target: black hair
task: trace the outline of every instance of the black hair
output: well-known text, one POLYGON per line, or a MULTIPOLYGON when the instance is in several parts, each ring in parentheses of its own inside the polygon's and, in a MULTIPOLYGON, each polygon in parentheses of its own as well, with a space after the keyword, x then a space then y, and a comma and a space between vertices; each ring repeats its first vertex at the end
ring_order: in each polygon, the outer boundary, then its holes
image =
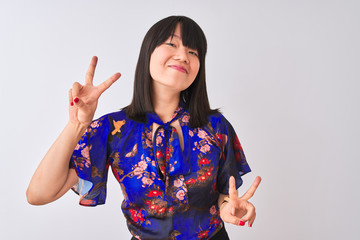
POLYGON ((202 30, 196 22, 189 18, 184 16, 170 16, 159 21, 151 27, 144 37, 141 48, 135 72, 133 98, 131 104, 124 108, 128 117, 136 121, 142 122, 146 122, 146 113, 153 112, 152 95, 152 79, 150 73, 150 58, 155 48, 164 43, 169 37, 173 35, 177 25, 180 24, 182 42, 185 47, 197 50, 200 64, 198 73, 193 83, 185 90, 180 93, 180 97, 184 104, 190 115, 189 127, 200 127, 205 125, 208 121, 208 115, 219 112, 218 109, 210 109, 206 88, 205 73, 205 57, 207 49, 207 42, 204 34, 202 30))

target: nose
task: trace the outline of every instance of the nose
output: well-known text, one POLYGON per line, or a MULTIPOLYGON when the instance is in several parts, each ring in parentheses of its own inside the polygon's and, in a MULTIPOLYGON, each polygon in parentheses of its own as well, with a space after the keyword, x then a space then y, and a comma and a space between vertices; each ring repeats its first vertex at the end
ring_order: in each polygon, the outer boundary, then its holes
POLYGON ((188 52, 188 50, 184 47, 180 47, 182 48, 178 48, 175 55, 174 54, 174 59, 187 63, 189 63, 188 52))

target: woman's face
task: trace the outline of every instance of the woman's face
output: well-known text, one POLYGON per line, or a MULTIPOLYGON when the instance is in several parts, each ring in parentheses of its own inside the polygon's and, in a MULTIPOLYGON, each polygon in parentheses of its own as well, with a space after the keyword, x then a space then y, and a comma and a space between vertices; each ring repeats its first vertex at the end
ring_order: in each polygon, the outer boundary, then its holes
POLYGON ((154 90, 159 85, 168 88, 177 92, 180 92, 186 89, 192 84, 196 77, 199 70, 200 64, 197 51, 183 46, 181 33, 179 24, 178 24, 172 37, 171 36, 162 44, 155 49, 151 55, 150 62, 150 74, 153 80, 154 90))

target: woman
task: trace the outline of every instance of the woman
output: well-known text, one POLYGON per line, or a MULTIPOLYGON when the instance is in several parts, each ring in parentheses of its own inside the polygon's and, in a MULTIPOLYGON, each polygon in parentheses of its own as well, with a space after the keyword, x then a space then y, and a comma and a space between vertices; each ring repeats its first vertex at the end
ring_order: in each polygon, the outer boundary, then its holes
POLYGON ((29 185, 27 196, 29 203, 39 205, 51 202, 59 198, 71 188, 80 195, 80 205, 93 206, 105 203, 107 174, 110 164, 114 175, 120 184, 124 195, 122 209, 133 239, 229 239, 223 225, 223 221, 243 226, 247 221, 250 228, 255 218, 255 208, 249 201, 261 180, 258 176, 251 187, 244 196, 238 198, 236 189, 242 184, 241 176, 250 170, 235 132, 230 123, 216 110, 211 110, 208 101, 205 80, 205 57, 207 46, 205 37, 200 27, 191 19, 181 16, 171 16, 160 21, 150 28, 143 41, 135 74, 133 99, 130 105, 120 111, 108 114, 94 121, 93 120, 99 96, 121 76, 117 73, 97 87, 92 84, 97 58, 93 57, 87 73, 85 85, 75 82, 69 93, 69 121, 65 128, 39 165, 29 185))

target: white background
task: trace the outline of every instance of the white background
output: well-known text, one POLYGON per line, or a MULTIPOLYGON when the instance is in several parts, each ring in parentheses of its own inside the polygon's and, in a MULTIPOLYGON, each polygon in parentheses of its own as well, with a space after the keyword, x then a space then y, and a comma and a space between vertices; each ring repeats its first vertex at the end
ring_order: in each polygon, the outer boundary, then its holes
POLYGON ((203 29, 208 39, 207 80, 209 98, 212 108, 220 107, 237 132, 253 172, 246 175, 240 194, 248 188, 258 174, 264 179, 252 200, 257 209, 257 218, 252 228, 226 225, 231 239, 359 239, 359 210, 360 195, 359 190, 360 78, 360 2, 347 0, 291 0, 213 1, 198 0, 164 1, 68 1, 38 1, 0 0, 0 7, 0 176, 0 239, 131 239, 120 208, 122 197, 119 185, 113 176, 109 176, 107 204, 93 208, 81 207, 75 194, 70 192, 56 202, 39 207, 29 205, 26 201, 25 192, 31 177, 40 161, 67 122, 68 91, 74 81, 82 82, 91 57, 96 54, 99 58, 94 82, 98 84, 119 70, 123 76, 101 98, 95 117, 117 110, 131 102, 133 77, 141 42, 147 30, 157 21, 170 15, 185 15, 194 19, 203 29))

